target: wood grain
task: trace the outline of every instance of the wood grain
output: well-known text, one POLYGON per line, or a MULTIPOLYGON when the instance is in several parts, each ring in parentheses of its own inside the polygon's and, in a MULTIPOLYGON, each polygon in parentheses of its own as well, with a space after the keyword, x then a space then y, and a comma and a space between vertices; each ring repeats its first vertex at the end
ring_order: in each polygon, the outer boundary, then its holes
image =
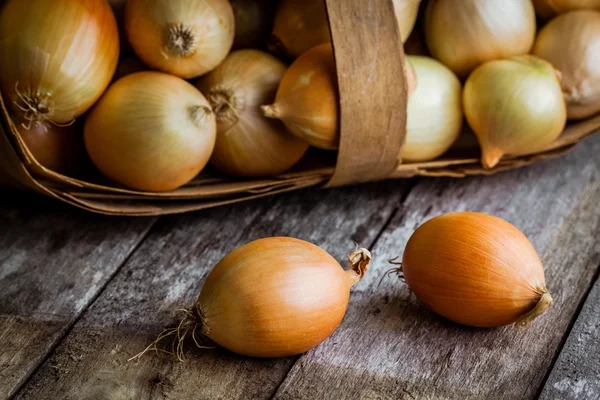
POLYGON ((174 310, 190 306, 195 299, 207 274, 219 259, 237 246, 260 237, 279 235, 298 237, 320 245, 344 264, 346 253, 354 247, 354 241, 369 246, 376 238, 398 205, 406 189, 406 184, 390 182, 383 184, 372 184, 357 188, 348 188, 317 192, 302 192, 270 200, 226 207, 191 215, 161 218, 147 239, 110 284, 102 295, 82 318, 18 397, 22 399, 52 398, 71 399, 136 399, 140 398, 249 399, 270 398, 297 357, 271 360, 259 360, 239 357, 223 350, 197 350, 190 344, 186 363, 176 362, 173 357, 150 354, 137 361, 126 361, 141 350, 168 325, 175 322, 174 310))
POLYGON ((326 343, 303 356, 294 366, 274 397, 280 399, 321 398, 352 399, 525 399, 535 397, 582 298, 591 282, 600 262, 600 214, 597 207, 600 194, 600 138, 596 137, 586 141, 574 152, 564 158, 489 177, 463 180, 422 180, 413 190, 373 249, 377 261, 369 275, 353 295, 345 323, 326 343), (544 262, 548 286, 556 302, 549 311, 523 330, 510 327, 488 330, 463 327, 438 317, 421 306, 397 278, 390 277, 378 288, 378 281, 389 266, 385 260, 401 255, 405 244, 413 231, 423 222, 442 213, 462 210, 487 212, 504 218, 518 227, 532 240, 544 262))
POLYGON ((561 400, 594 399, 600 398, 600 279, 597 279, 591 291, 563 348, 541 393, 540 400, 561 400))
POLYGON ((148 231, 155 219, 109 218, 94 216, 72 209, 36 195, 3 191, 0 195, 0 341, 2 345, 0 352, 0 398, 8 397, 20 386, 40 363, 81 313, 93 300, 148 231))

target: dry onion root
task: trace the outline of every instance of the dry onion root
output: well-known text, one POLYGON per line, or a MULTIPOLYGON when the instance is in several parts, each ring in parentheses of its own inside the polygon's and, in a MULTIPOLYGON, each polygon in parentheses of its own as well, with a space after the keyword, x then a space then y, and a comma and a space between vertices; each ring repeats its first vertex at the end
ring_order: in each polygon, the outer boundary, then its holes
POLYGON ((301 55, 287 70, 280 84, 273 104, 262 107, 265 116, 281 120, 290 132, 316 147, 326 149, 337 149, 339 145, 338 112, 338 95, 337 78, 332 48, 331 44, 327 43, 315 47, 301 55))
POLYGON ((229 0, 128 0, 126 5, 125 24, 130 43, 139 58, 153 68, 187 79, 197 77, 206 73, 213 69, 223 61, 232 47, 234 38, 234 16, 229 0))
POLYGON ((86 148, 93 162, 105 176, 125 186, 142 191, 161 192, 176 189, 193 179, 205 166, 208 162, 216 141, 216 124, 215 117, 207 100, 193 85, 177 77, 159 72, 139 72, 127 76, 114 83, 91 112, 86 121, 84 132, 86 148))
POLYGON ((499 218, 486 214, 466 212, 458 212, 435 217, 418 228, 407 242, 400 271, 409 287, 420 301, 435 312, 457 323, 477 327, 497 327, 515 323, 519 326, 523 326, 545 312, 552 303, 552 298, 546 287, 543 267, 537 252, 527 237, 511 224, 499 218))
POLYGON ((465 77, 480 64, 487 61, 506 58, 512 56, 528 54, 535 40, 536 25, 534 8, 530 0, 462 0, 458 1, 450 0, 431 0, 428 5, 425 20, 426 41, 431 54, 450 68, 460 77, 465 77))
POLYGON ((346 312, 351 288, 363 278, 371 261, 371 256, 367 249, 358 249, 349 255, 349 270, 344 270, 335 259, 319 247, 301 240, 283 237, 273 237, 254 241, 238 248, 227 255, 217 264, 208 276, 194 305, 177 327, 164 333, 134 359, 155 348, 159 341, 168 336, 176 336, 178 340, 176 352, 179 358, 183 359, 183 337, 191 337, 199 347, 206 347, 207 339, 237 354, 261 358, 282 357, 300 354, 314 348, 330 336, 338 327, 346 312))
POLYGON ((567 103, 568 119, 579 119, 586 118, 600 111, 600 12, 589 10, 580 10, 566 13, 557 17, 546 24, 539 34, 532 53, 551 63, 561 74, 561 84, 567 103))
POLYGON ((219 67, 198 81, 197 86, 209 100, 217 118, 217 141, 210 163, 227 174, 244 177, 259 177, 276 175, 289 169, 299 161, 308 149, 309 145, 305 142, 289 133, 281 122, 264 116, 260 108, 263 104, 273 101, 279 84, 286 70, 285 64, 269 54, 258 50, 247 49, 232 52, 219 67))
POLYGON ((468 122, 477 137, 482 150, 482 164, 487 168, 492 168, 498 164, 505 154, 517 155, 530 154, 538 151, 555 140, 564 129, 567 117, 566 106, 562 93, 559 79, 551 64, 537 57, 528 55, 487 62, 475 70, 466 81, 463 93, 463 107, 468 122))
POLYGON ((27 1, 10 0, 0 9, 0 89, 11 108, 25 121, 28 128, 36 124, 68 125, 85 112, 97 101, 109 84, 117 64, 119 53, 119 42, 117 25, 111 9, 106 0, 57 1, 31 0, 27 1))

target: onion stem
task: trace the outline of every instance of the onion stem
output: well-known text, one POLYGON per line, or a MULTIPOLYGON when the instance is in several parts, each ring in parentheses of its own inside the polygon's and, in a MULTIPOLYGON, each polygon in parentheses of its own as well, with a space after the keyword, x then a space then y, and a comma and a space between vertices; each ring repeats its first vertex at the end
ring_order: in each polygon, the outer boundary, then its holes
POLYGON ((526 314, 520 319, 516 322, 515 326, 521 328, 519 327, 523 327, 531 322, 536 318, 541 315, 552 305, 553 301, 552 297, 549 292, 545 290, 542 295, 540 299, 534 308, 530 312, 526 314))

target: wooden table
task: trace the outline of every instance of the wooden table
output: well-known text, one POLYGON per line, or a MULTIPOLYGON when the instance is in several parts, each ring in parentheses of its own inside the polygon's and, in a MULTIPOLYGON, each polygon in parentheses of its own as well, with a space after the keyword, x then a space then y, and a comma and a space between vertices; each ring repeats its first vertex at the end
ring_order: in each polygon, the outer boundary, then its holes
POLYGON ((600 135, 594 136, 564 157, 495 176, 463 179, 420 179, 388 182, 324 191, 306 191, 192 214, 157 218, 114 218, 87 214, 34 195, 2 191, 0 206, 0 398, 12 396, 21 399, 354 399, 600 399, 600 135), (244 358, 220 349, 201 350, 190 347, 184 364, 168 356, 147 355, 136 361, 127 362, 177 317, 173 311, 191 305, 213 265, 228 252, 249 240, 272 235, 294 236, 318 244, 342 262, 355 241, 371 249, 376 260, 364 281, 354 288, 346 317, 335 334, 319 347, 301 356, 269 360, 244 358), (402 254, 406 241, 418 225, 436 215, 457 210, 483 211, 505 218, 529 235, 545 263, 547 283, 556 302, 547 313, 526 328, 472 329, 443 320, 420 305, 402 282, 392 276, 377 285, 389 265, 386 260, 402 254))

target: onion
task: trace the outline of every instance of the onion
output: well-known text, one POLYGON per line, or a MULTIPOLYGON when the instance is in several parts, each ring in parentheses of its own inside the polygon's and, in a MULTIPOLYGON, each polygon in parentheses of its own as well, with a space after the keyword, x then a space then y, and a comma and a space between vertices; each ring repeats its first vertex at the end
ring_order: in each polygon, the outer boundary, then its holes
POLYGON ((159 192, 178 188, 193 179, 207 164, 214 146, 216 135, 216 125, 215 118, 206 99, 194 86, 179 78, 159 72, 139 72, 123 78, 112 85, 89 115, 85 125, 85 144, 91 159, 104 175, 119 183, 134 189, 159 192))
POLYGON ((57 124, 71 123, 73 119, 81 115, 95 103, 109 84, 117 64, 119 53, 118 31, 114 16, 106 0, 57 0, 53 1, 37 0, 22 1, 12 0, 5 4, 0 13, 0 89, 11 108, 29 124, 51 122, 57 124))
POLYGON ((552 66, 547 62, 535 56, 528 55, 515 57, 505 60, 490 61, 482 65, 471 74, 465 84, 463 95, 463 106, 468 123, 478 138, 482 151, 482 162, 485 167, 493 168, 505 154, 520 155, 533 153, 552 142, 560 135, 566 124, 566 106, 563 98, 559 80, 552 66))
POLYGON ((88 169, 89 164, 83 140, 83 133, 82 124, 76 122, 68 126, 59 126, 51 124, 39 123, 30 124, 28 121, 19 119, 15 114, 13 120, 21 138, 37 162, 46 168, 55 172, 71 176, 79 176, 88 169))
POLYGON ((591 9, 600 10, 600 0, 532 0, 537 14, 541 19, 547 20, 552 18, 559 14, 565 13, 569 11, 581 9, 591 9))
POLYGON ((339 145, 338 116, 338 94, 336 70, 331 44, 322 44, 308 51, 298 58, 287 70, 278 88, 274 104, 262 107, 266 117, 280 119, 291 133, 306 141, 313 146, 325 149, 336 149, 339 145))
MULTIPOLYGON (((254 241, 240 247, 225 256, 209 274, 193 307, 177 329, 173 329, 164 333, 137 358, 154 347, 160 339, 170 335, 182 336, 184 331, 198 343, 196 332, 235 353, 255 357, 282 357, 300 354, 320 344, 334 332, 342 320, 347 309, 350 288, 362 279, 371 261, 370 253, 365 249, 358 249, 349 255, 349 270, 344 270, 335 259, 319 247, 301 240, 283 237, 272 237, 254 241)), ((182 358, 181 340, 178 347, 178 355, 182 358)))
POLYGON ((407 243, 404 253, 401 270, 408 285, 420 301, 435 312, 455 322, 476 327, 496 327, 516 323, 520 326, 525 325, 546 311, 552 303, 552 298, 546 287, 543 267, 537 252, 527 237, 511 224, 499 218, 481 213, 459 212, 435 217, 418 228, 407 243))
POLYGON ((408 61, 413 67, 416 73, 416 89, 409 98, 407 114, 408 116, 406 141, 403 147, 402 159, 407 162, 418 162, 432 160, 446 152, 459 136, 462 126, 462 90, 461 83, 452 71, 434 59, 421 56, 407 56, 408 61))
POLYGON ((125 23, 130 43, 140 59, 153 68, 187 79, 197 77, 210 71, 223 61, 232 47, 234 36, 234 16, 229 0, 130 0, 126 4, 125 23))
MULTIPOLYGON (((330 32, 325 7, 324 0, 281 0, 276 12, 272 38, 272 49, 295 59, 306 51, 318 45, 331 42, 330 32)), ((420 0, 393 0, 397 19, 399 24, 402 41, 406 41, 414 26, 417 18, 420 0)))
POLYGON ((275 175, 287 170, 299 161, 309 147, 307 143, 289 134, 279 121, 268 119, 262 114, 260 106, 273 100, 279 84, 286 70, 286 65, 269 54, 256 50, 239 50, 230 54, 221 65, 209 74, 199 80, 197 87, 206 95, 217 117, 217 142, 210 162, 223 172, 233 175, 245 177, 257 177, 275 175))
POLYGON ((534 54, 550 62, 554 67, 560 71, 562 78, 561 84, 567 103, 568 118, 579 119, 588 117, 600 111, 600 12, 588 10, 581 10, 567 13, 559 16, 552 20, 540 31, 533 50, 534 54))
POLYGON ((449 0, 431 0, 428 5, 425 20, 426 40, 431 54, 449 67, 460 77, 466 76, 479 65, 486 61, 505 58, 516 55, 521 55, 529 53, 535 38, 536 25, 534 8, 530 0, 463 0, 459 1, 449 0))
POLYGON ((253 48, 262 48, 267 44, 273 24, 274 8, 273 0, 232 0, 230 1, 235 17, 235 30, 234 49, 253 48))

